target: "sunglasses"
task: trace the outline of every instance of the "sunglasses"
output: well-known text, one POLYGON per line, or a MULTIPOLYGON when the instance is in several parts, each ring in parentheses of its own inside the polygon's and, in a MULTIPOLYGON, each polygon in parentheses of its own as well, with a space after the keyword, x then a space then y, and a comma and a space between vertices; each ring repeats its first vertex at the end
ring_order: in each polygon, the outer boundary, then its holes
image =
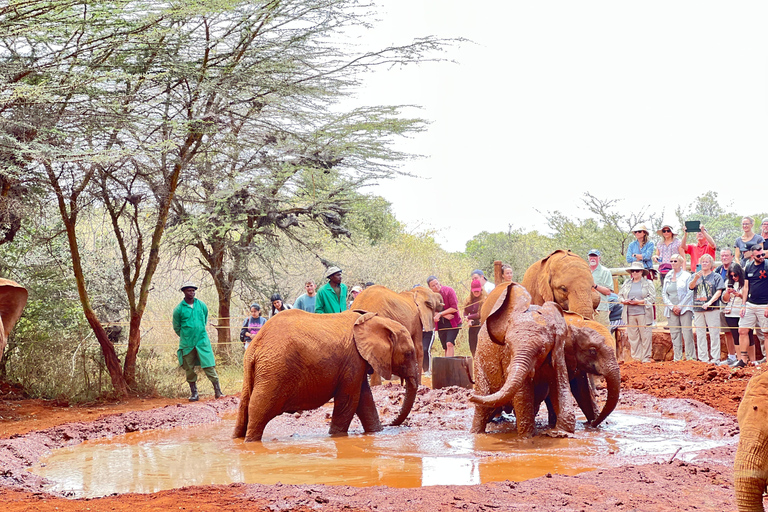
POLYGON ((639 231, 633 231, 634 234, 640 233, 644 233, 645 232, 641 230, 639 231))
POLYGON ((764 258, 765 256, 765 254, 763 253, 758 253, 753 255, 755 256, 753 257, 758 258, 764 258))
POLYGON ((638 270, 634 269, 635 270, 630 270, 630 273, 643 272, 642 270, 638 270))
POLYGON ((728 275, 732 278, 737 278, 740 276, 737 274, 731 273, 728 275))
POLYGON ((661 232, 664 233, 671 233, 671 230, 667 229, 662 229, 661 232))

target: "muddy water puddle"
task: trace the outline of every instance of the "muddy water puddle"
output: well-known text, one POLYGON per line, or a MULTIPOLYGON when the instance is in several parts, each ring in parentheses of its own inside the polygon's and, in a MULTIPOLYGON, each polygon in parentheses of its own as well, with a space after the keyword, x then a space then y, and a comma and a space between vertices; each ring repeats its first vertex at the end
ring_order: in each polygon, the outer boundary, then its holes
POLYGON ((505 480, 521 481, 551 473, 573 475, 594 469, 672 458, 690 459, 697 451, 721 445, 730 441, 692 436, 685 432, 685 421, 659 416, 617 411, 598 429, 585 429, 579 425, 574 436, 563 438, 541 436, 522 440, 515 434, 474 435, 464 431, 405 428, 387 428, 381 433, 332 437, 320 433, 273 437, 263 443, 248 443, 231 439, 235 420, 227 419, 214 424, 134 433, 57 450, 30 470, 51 481, 48 491, 65 492, 77 497, 96 497, 116 493, 136 492, 145 493, 191 485, 226 484, 235 482, 273 484, 326 484, 330 485, 412 487, 446 484, 466 485, 505 480))

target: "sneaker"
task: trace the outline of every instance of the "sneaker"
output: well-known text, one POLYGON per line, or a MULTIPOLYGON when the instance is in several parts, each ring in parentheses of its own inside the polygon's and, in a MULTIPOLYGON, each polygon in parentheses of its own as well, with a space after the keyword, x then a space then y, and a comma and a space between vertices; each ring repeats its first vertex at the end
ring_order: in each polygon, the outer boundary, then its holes
POLYGON ((726 360, 722 360, 716 363, 715 364, 719 366, 724 366, 728 365, 732 366, 736 364, 737 362, 737 360, 733 360, 727 359, 726 360))
POLYGON ((731 367, 735 366, 737 364, 742 360, 739 359, 737 359, 733 361, 728 363, 731 367))
POLYGON ((763 357, 763 358, 757 361, 755 361, 755 365, 758 365, 766 363, 766 357, 763 357))
POLYGON ((739 368, 743 368, 747 366, 747 362, 746 364, 743 360, 739 360, 736 364, 731 367, 735 369, 739 368))

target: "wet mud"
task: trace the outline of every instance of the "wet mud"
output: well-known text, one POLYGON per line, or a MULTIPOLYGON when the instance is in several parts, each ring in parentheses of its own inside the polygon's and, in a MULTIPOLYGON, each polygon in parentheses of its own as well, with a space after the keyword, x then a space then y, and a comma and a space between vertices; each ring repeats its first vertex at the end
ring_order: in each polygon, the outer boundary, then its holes
MULTIPOLYGON (((716 448, 703 450, 682 458, 678 454, 658 460, 630 457, 623 465, 568 476, 554 473, 520 482, 507 481, 470 485, 439 485, 417 488, 333 486, 329 485, 241 484, 196 486, 145 494, 123 494, 94 499, 70 499, 43 492, 46 481, 27 470, 52 449, 136 431, 218 422, 233 415, 237 402, 236 397, 109 415, 91 421, 67 422, 69 408, 63 408, 59 416, 62 424, 35 431, 34 422, 14 420, 15 433, 0 440, 0 505, 5 510, 153 510, 186 509, 215 510, 322 510, 326 511, 479 510, 567 511, 594 510, 734 510, 732 463, 738 431, 734 415, 749 377, 762 369, 735 370, 698 363, 631 363, 622 365, 622 406, 684 420, 684 428, 693 434, 731 441, 716 448)), ((421 432, 467 431, 473 411, 467 402, 468 391, 458 388, 435 390, 422 388, 405 427, 421 432)), ((331 409, 324 408, 299 414, 281 416, 268 425, 265 441, 327 431, 331 409)), ((402 396, 401 387, 390 385, 374 389, 374 393, 383 422, 396 416, 402 396)), ((490 431, 514 431, 513 422, 492 423, 490 431)), ((361 431, 359 423, 353 422, 351 432, 361 431)))

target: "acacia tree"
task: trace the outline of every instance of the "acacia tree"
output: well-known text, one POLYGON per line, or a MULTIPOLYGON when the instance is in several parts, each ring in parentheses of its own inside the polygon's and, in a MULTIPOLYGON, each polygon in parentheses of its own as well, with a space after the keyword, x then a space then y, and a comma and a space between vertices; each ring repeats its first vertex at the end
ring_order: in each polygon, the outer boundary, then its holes
MULTIPOLYGON (((300 140, 316 133, 318 117, 328 119, 332 102, 357 83, 359 73, 373 66, 415 63, 443 44, 431 38, 363 54, 339 43, 337 35, 347 27, 367 24, 371 7, 349 0, 198 1, 191 3, 152 0, 83 1, 73 0, 44 4, 16 1, 0 10, 0 57, 8 79, 0 92, 3 120, 18 120, 33 111, 34 139, 14 141, 13 151, 29 162, 54 199, 64 222, 82 309, 102 348, 115 391, 123 395, 135 382, 135 365, 140 342, 140 328, 170 211, 181 183, 200 183, 199 175, 209 174, 214 183, 230 183, 231 171, 258 160, 279 159, 276 149, 288 139, 300 140), (128 348, 123 368, 91 304, 76 228, 81 210, 97 205, 107 210, 121 254, 123 280, 130 310, 128 348)), ((335 156, 320 145, 307 143, 304 164, 292 160, 288 166, 273 166, 268 171, 286 184, 313 159, 321 169, 334 166, 335 156)), ((336 145, 352 139, 360 131, 382 129, 368 123, 382 112, 374 108, 359 124, 349 123, 336 145)), ((333 207, 317 208, 317 217, 333 223, 333 207)), ((385 154, 369 154, 371 161, 385 154)), ((381 176, 392 169, 379 168, 381 176)))

